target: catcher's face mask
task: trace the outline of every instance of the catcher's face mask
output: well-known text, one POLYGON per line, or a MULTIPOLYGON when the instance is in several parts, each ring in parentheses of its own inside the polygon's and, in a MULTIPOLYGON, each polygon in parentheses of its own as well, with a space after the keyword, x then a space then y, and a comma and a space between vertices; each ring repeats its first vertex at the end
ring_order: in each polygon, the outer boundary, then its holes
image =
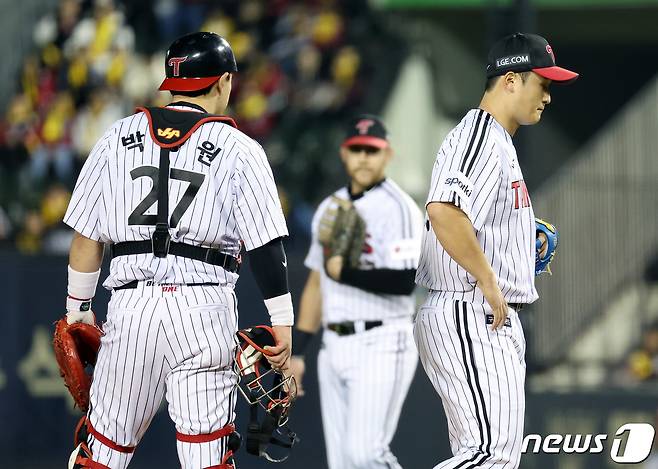
POLYGON ((250 406, 250 420, 247 432, 246 443, 247 452, 254 455, 261 456, 271 462, 282 462, 288 458, 290 449, 299 439, 287 426, 290 410, 296 396, 296 383, 292 376, 287 377, 272 368, 266 358, 268 354, 264 347, 277 345, 272 330, 269 326, 255 326, 238 331, 239 346, 236 353, 235 370, 238 376, 238 388, 250 406), (264 409, 263 421, 259 420, 260 409, 264 409))

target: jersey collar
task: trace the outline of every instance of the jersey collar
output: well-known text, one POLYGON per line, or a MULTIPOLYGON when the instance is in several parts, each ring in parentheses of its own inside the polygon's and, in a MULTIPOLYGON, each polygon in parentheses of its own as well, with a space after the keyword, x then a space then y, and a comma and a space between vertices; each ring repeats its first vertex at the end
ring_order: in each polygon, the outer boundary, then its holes
POLYGON ((348 193, 350 198, 350 200, 354 201, 360 199, 370 191, 375 188, 383 184, 383 183, 386 179, 387 178, 383 178, 383 179, 375 183, 368 187, 362 192, 357 194, 353 194, 351 191, 351 185, 352 184, 348 183, 347 188, 348 193))
POLYGON ((191 108, 204 113, 209 113, 204 108, 196 104, 184 101, 177 101, 167 105, 166 107, 175 106, 182 106, 191 108))

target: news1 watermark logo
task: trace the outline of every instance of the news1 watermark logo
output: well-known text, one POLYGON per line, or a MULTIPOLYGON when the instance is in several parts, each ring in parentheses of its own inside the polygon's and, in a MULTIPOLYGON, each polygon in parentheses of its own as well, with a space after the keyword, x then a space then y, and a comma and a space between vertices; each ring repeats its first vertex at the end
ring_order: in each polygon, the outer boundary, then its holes
POLYGON ((530 434, 525 436, 522 447, 522 453, 571 454, 600 454, 609 447, 610 457, 615 463, 630 464, 643 462, 651 452, 655 435, 655 429, 650 423, 628 423, 620 426, 610 443, 608 434, 549 434, 544 437, 536 434, 530 434))

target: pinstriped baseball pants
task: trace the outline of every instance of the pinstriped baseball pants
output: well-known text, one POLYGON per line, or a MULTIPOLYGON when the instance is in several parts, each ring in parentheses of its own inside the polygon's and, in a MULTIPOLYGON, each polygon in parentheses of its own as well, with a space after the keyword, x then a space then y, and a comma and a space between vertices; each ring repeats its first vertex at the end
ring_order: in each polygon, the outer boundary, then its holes
POLYGON ((453 457, 437 464, 433 469, 469 469, 473 468, 518 469, 521 455, 525 405, 525 340, 518 314, 510 308, 507 324, 493 333, 486 317, 492 313, 488 305, 474 304, 439 297, 437 293, 431 293, 419 311, 414 326, 414 335, 422 365, 442 401, 448 424, 449 439, 453 457))
MULTIPOLYGON (((120 446, 137 446, 165 397, 168 404, 168 410, 178 432, 187 435, 202 435, 216 431, 233 421, 237 379, 232 369, 236 344, 237 312, 235 296, 232 288, 215 286, 150 286, 141 281, 136 289, 114 291, 110 302, 91 390, 88 418, 96 431, 120 446)), ((228 438, 201 443, 176 442, 182 469, 200 469, 219 464, 225 452, 228 438)), ((113 450, 90 435, 88 442, 94 460, 115 469, 128 467, 132 454, 113 450)))
POLYGON ((405 398, 416 370, 418 359, 413 339, 411 321, 407 319, 402 322, 386 324, 366 331, 340 337, 333 331, 325 329, 323 335, 323 345, 318 357, 318 370, 323 426, 329 469, 400 469, 400 465, 389 447, 395 432, 405 398))

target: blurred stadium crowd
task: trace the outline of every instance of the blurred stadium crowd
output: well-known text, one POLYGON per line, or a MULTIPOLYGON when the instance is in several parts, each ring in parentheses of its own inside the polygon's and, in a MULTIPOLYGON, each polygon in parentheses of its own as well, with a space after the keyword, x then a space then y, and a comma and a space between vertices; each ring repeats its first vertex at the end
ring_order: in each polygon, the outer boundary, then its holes
POLYGON ((55 10, 44 15, 33 28, 34 48, 25 58, 14 91, 0 124, 0 246, 15 247, 23 253, 62 253, 68 250, 69 234, 61 222, 75 179, 93 145, 111 123, 133 111, 135 105, 165 105, 170 94, 156 91, 162 79, 165 47, 177 36, 191 31, 210 30, 227 38, 234 48, 239 68, 229 111, 243 131, 260 141, 265 147, 275 171, 292 232, 306 231, 312 203, 326 181, 340 172, 336 158, 322 158, 322 154, 334 156, 337 151, 331 140, 331 128, 358 108, 363 98, 363 84, 369 73, 364 64, 362 48, 368 33, 367 2, 332 0, 232 0, 217 2, 206 0, 158 0, 150 3, 137 0, 61 0, 55 10))

